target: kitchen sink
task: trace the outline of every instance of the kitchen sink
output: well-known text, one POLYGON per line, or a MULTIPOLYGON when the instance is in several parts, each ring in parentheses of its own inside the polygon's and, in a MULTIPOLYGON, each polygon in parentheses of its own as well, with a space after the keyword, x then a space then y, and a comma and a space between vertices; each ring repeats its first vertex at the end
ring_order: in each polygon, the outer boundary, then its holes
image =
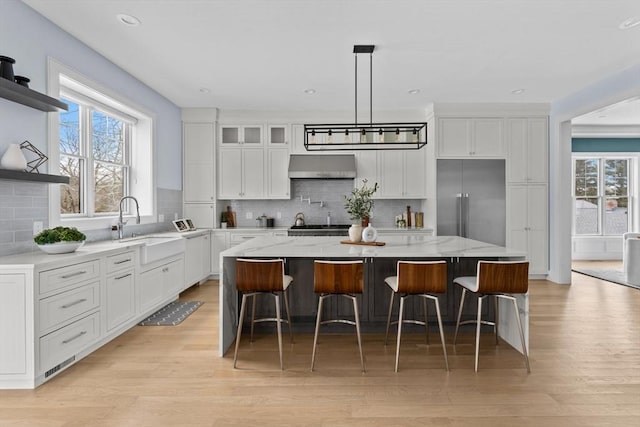
POLYGON ((165 258, 185 252, 185 242, 183 238, 179 236, 140 236, 118 241, 124 243, 131 242, 142 243, 140 254, 140 264, 146 264, 165 258))

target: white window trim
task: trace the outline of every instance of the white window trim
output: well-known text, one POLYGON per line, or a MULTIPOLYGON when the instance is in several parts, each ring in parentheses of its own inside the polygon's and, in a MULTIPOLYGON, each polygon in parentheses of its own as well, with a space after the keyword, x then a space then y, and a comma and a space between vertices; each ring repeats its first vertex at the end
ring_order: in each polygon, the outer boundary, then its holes
POLYGON ((573 209, 571 214, 572 222, 572 238, 576 239, 603 239, 618 238, 618 235, 596 234, 589 234, 579 235, 575 233, 575 167, 575 160, 580 159, 606 158, 609 159, 630 159, 629 170, 629 177, 628 190, 630 218, 629 231, 637 230, 640 223, 640 186, 636 185, 640 176, 640 153, 634 152, 573 152, 571 161, 572 173, 571 193, 573 209))
MULTIPOLYGON (((130 173, 131 189, 131 194, 138 199, 140 206, 141 224, 157 223, 157 198, 155 157, 155 114, 138 105, 129 99, 95 82, 78 72, 58 62, 52 58, 48 58, 48 95, 56 99, 60 99, 60 75, 66 76, 81 87, 103 95, 118 103, 117 108, 122 110, 127 119, 137 121, 136 127, 131 137, 133 141, 149 141, 150 145, 141 146, 132 143, 131 152, 131 164, 135 166, 130 173), (150 157, 152 161, 136 161, 141 157, 150 157)), ((60 212, 60 185, 52 184, 49 188, 49 226, 54 227, 59 225, 73 227, 84 230, 108 229, 117 222, 117 215, 111 216, 97 216, 89 218, 62 218, 60 212)), ((59 114, 48 114, 48 173, 59 174, 59 144, 58 140, 59 124, 59 114)), ((131 220, 132 214, 125 217, 131 220)))

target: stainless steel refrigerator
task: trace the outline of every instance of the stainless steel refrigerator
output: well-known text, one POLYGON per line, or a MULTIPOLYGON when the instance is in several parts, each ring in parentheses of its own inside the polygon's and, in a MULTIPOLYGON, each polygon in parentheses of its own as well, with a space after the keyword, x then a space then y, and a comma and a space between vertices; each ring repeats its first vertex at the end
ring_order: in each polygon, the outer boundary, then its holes
POLYGON ((506 232, 505 171, 505 160, 446 160, 437 160, 437 234, 441 236, 450 235, 456 235, 501 246, 505 246, 506 232))

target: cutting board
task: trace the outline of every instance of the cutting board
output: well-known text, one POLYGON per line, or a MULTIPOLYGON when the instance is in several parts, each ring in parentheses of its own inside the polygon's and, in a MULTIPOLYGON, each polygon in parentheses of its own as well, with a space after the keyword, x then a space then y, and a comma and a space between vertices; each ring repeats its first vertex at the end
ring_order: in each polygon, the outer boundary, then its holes
POLYGON ((387 245, 385 244, 387 243, 378 241, 374 242, 354 242, 347 240, 339 242, 342 244, 360 245, 367 246, 382 246, 387 245))

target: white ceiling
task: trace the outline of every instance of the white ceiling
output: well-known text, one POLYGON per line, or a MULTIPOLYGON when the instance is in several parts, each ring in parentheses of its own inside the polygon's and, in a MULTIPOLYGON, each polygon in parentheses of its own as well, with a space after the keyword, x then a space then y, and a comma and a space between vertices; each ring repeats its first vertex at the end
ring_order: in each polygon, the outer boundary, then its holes
MULTIPOLYGON (((154 0, 22 0, 31 7, 181 107, 213 107, 248 110, 354 110, 354 44, 374 44, 373 65, 373 110, 422 109, 435 102, 552 102, 638 63, 640 56, 640 25, 622 31, 618 26, 627 19, 640 16, 640 0, 154 0), (119 13, 132 14, 141 20, 141 25, 129 28, 116 20, 119 13), (308 87, 317 90, 313 96, 303 93, 308 87), (419 95, 408 95, 410 89, 420 89, 419 95), (514 89, 526 89, 522 94, 512 94, 514 89)), ((359 55, 360 109, 368 110, 368 57, 359 55)))

